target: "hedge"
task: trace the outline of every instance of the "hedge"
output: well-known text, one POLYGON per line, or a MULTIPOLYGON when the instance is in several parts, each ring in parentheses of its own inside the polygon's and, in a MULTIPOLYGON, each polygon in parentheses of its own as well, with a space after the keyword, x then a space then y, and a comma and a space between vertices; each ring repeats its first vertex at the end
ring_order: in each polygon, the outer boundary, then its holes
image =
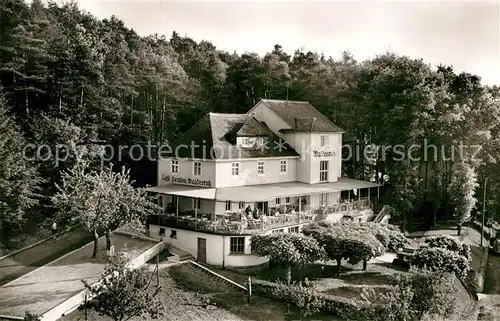
POLYGON ((375 310, 367 304, 341 297, 338 297, 314 291, 302 285, 287 285, 283 283, 275 283, 257 279, 252 281, 252 290, 255 294, 259 294, 266 297, 274 299, 282 300, 313 312, 320 311, 331 313, 338 316, 347 321, 362 320, 376 320, 380 312, 375 310))

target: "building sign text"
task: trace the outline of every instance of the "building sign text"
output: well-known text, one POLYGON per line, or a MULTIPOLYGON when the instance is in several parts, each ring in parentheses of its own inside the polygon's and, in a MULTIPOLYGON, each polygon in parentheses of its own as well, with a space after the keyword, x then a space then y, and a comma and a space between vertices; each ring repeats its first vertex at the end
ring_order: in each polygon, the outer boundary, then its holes
POLYGON ((211 187, 212 185, 210 180, 204 180, 188 178, 174 176, 166 175, 162 175, 162 180, 167 183, 171 183, 187 185, 211 187))
POLYGON ((318 151, 314 150, 313 152, 312 150, 313 156, 314 157, 323 157, 321 158, 334 157, 335 155, 336 154, 332 151, 318 151))

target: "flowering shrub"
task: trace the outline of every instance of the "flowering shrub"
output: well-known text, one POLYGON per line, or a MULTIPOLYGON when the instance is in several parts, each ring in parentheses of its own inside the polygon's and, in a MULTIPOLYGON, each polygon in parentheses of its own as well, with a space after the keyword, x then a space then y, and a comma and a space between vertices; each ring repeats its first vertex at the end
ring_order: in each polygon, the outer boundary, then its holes
POLYGON ((465 279, 470 268, 469 262, 465 257, 454 252, 443 248, 424 247, 415 251, 409 260, 410 265, 420 270, 427 270, 437 272, 450 272, 455 273, 456 276, 461 279, 465 279))
POLYGON ((467 261, 470 262, 472 258, 471 257, 471 251, 470 246, 462 242, 451 236, 447 235, 442 235, 440 236, 434 236, 429 238, 425 240, 429 247, 446 249, 454 252, 466 258, 467 261))
POLYGON ((259 235, 252 236, 251 243, 252 249, 258 256, 268 256, 271 263, 283 264, 287 266, 287 273, 286 278, 288 284, 291 280, 291 270, 292 266, 299 266, 314 262, 319 260, 326 259, 326 254, 324 250, 314 238, 298 233, 275 233, 277 234, 259 235))

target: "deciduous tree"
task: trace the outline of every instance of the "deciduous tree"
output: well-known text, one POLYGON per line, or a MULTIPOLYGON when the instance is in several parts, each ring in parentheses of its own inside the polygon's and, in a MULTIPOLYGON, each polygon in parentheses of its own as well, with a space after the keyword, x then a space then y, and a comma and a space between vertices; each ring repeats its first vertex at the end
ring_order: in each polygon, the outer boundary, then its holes
POLYGON ((86 308, 93 309, 101 315, 110 317, 115 321, 125 321, 135 317, 145 317, 146 315, 156 320, 159 317, 162 310, 162 305, 158 298, 160 288, 152 289, 151 286, 153 274, 144 268, 134 270, 127 268, 125 264, 126 260, 121 258, 117 259, 112 258, 114 261, 108 264, 106 268, 106 273, 94 284, 83 281, 90 293, 91 299, 85 303, 86 308))
POLYGON ((155 214, 156 204, 147 196, 147 192, 141 188, 136 189, 132 185, 129 172, 122 168, 121 172, 114 172, 112 166, 96 170, 89 168, 89 162, 81 159, 73 168, 62 173, 62 184, 57 186, 58 193, 52 197, 53 204, 59 211, 59 219, 80 224, 94 235, 94 246, 93 257, 96 257, 99 232, 105 231, 107 239, 107 249, 111 247, 110 231, 126 224, 134 223, 144 226, 143 221, 150 215, 155 214))
POLYGON ((291 279, 292 266, 302 266, 325 258, 325 252, 314 238, 306 236, 302 234, 294 233, 273 233, 275 234, 261 235, 256 235, 252 237, 251 242, 252 249, 258 256, 269 256, 270 262, 278 264, 283 264, 287 267, 286 276, 286 282, 290 285, 291 279))

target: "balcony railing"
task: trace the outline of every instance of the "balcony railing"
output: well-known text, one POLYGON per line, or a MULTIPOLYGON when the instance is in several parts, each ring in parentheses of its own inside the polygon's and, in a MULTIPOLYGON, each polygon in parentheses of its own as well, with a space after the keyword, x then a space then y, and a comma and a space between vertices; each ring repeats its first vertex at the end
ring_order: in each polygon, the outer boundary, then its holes
POLYGON ((150 224, 170 227, 175 228, 223 234, 246 233, 256 233, 268 230, 279 229, 288 226, 316 221, 325 219, 328 214, 343 214, 355 211, 368 209, 371 205, 370 200, 366 199, 354 201, 353 202, 337 204, 330 206, 313 209, 310 205, 304 205, 300 212, 295 207, 285 214, 278 214, 271 216, 263 216, 258 219, 249 219, 237 212, 217 215, 215 220, 210 219, 208 214, 204 213, 198 214, 196 218, 193 213, 184 213, 184 215, 166 214, 150 216, 150 224))
POLYGON ((276 229, 292 225, 311 222, 314 221, 314 215, 308 210, 307 212, 284 214, 273 216, 264 216, 260 219, 248 219, 244 218, 238 221, 225 219, 218 219, 214 221, 204 218, 196 218, 189 216, 180 216, 176 217, 175 214, 153 215, 150 219, 150 224, 157 224, 161 226, 166 226, 174 228, 193 230, 197 231, 218 233, 223 234, 246 233, 257 233, 266 230, 276 229))

